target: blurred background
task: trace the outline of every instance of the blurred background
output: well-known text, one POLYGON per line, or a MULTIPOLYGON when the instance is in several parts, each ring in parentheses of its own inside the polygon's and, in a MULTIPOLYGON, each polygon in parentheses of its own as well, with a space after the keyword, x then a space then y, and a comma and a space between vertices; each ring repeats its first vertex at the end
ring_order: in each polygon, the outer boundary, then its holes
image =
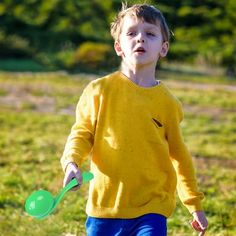
MULTIPOLYGON (((121 0, 52 0, 48 1, 44 0, 2 0, 0 3, 0 69, 5 70, 26 71, 24 70, 37 71, 42 71, 65 70, 72 72, 110 69, 116 67, 119 62, 114 53, 113 46, 113 41, 109 33, 110 23, 121 6, 121 0)), ((163 12, 174 35, 171 39, 171 45, 168 57, 167 62, 181 63, 190 64, 205 69, 215 67, 221 68, 226 75, 235 76, 236 56, 236 29, 235 25, 236 19, 236 1, 232 0, 175 0, 171 1, 159 0, 158 1, 150 0, 146 2, 152 4, 158 8, 163 12)), ((141 1, 128 1, 129 4, 138 3, 141 1)))
MULTIPOLYGON (((89 185, 84 185, 78 192, 69 192, 58 206, 54 213, 44 220, 38 220, 27 215, 24 209, 25 200, 35 190, 46 189, 55 197, 62 187, 64 175, 60 165, 60 160, 68 134, 75 120, 75 107, 84 88, 91 81, 118 68, 120 62, 113 49, 113 40, 110 35, 110 23, 121 8, 121 0, 0 0, 0 236, 86 236, 84 225, 86 218, 85 207, 89 185)), ((205 195, 203 206, 209 221, 207 236, 236 236, 236 228, 236 89, 236 0, 149 0, 144 1, 155 6, 163 12, 174 35, 171 37, 170 50, 166 58, 158 63, 157 78, 162 80, 182 102, 186 119, 181 123, 185 141, 193 157, 200 189, 205 195)), ((168 220, 168 236, 196 236, 189 223, 191 216, 177 198, 177 206, 174 213, 168 220)), ((89 170, 89 156, 82 167, 82 171, 89 170)), ((128 1, 129 5, 142 1, 128 1)))

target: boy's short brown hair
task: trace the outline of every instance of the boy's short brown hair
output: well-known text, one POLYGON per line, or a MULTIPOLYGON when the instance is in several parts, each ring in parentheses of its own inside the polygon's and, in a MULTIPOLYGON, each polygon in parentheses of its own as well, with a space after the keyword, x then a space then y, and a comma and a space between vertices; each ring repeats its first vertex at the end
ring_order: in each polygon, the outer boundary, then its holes
POLYGON ((170 36, 170 31, 165 19, 162 13, 158 9, 153 6, 145 4, 136 4, 130 7, 126 7, 128 5, 123 3, 121 11, 120 11, 115 19, 111 24, 111 31, 110 29, 111 34, 115 41, 118 41, 121 31, 123 20, 126 15, 128 15, 136 17, 148 23, 161 25, 160 26, 163 38, 163 41, 165 41, 169 42, 170 36))

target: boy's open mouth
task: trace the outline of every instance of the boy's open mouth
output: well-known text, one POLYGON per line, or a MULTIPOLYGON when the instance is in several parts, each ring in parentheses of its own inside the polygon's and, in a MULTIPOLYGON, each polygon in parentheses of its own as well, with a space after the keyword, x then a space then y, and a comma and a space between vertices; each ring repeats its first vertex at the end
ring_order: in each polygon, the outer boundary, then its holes
POLYGON ((142 47, 137 47, 139 48, 135 49, 135 52, 140 53, 145 53, 146 52, 144 48, 142 47))

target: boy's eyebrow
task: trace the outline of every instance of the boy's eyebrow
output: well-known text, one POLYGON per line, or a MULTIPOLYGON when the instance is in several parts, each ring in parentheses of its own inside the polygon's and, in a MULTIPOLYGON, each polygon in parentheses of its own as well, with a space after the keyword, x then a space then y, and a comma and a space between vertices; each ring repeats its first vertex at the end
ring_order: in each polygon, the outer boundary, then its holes
POLYGON ((126 31, 132 31, 136 29, 138 27, 136 26, 128 26, 130 27, 125 27, 122 31, 128 32, 126 31))
POLYGON ((149 30, 156 30, 161 27, 157 26, 159 25, 155 25, 151 26, 147 26, 146 29, 149 30))
POLYGON ((158 23, 154 23, 146 22, 146 27, 149 28, 147 27, 152 28, 160 28, 160 25, 158 21, 158 23))
POLYGON ((135 25, 133 26, 124 27, 127 29, 133 29, 138 27, 135 25))

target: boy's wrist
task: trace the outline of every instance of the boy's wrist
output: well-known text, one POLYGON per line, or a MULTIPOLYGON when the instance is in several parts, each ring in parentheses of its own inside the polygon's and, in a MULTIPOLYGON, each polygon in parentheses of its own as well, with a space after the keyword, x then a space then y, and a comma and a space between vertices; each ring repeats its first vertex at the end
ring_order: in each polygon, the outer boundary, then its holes
POLYGON ((191 214, 193 215, 198 213, 202 213, 200 212, 204 213, 204 211, 202 210, 195 210, 197 211, 193 211, 191 214))
POLYGON ((72 162, 68 162, 66 165, 65 169, 65 173, 69 165, 72 165, 76 167, 77 169, 78 167, 78 165, 74 162, 70 161, 72 162))

